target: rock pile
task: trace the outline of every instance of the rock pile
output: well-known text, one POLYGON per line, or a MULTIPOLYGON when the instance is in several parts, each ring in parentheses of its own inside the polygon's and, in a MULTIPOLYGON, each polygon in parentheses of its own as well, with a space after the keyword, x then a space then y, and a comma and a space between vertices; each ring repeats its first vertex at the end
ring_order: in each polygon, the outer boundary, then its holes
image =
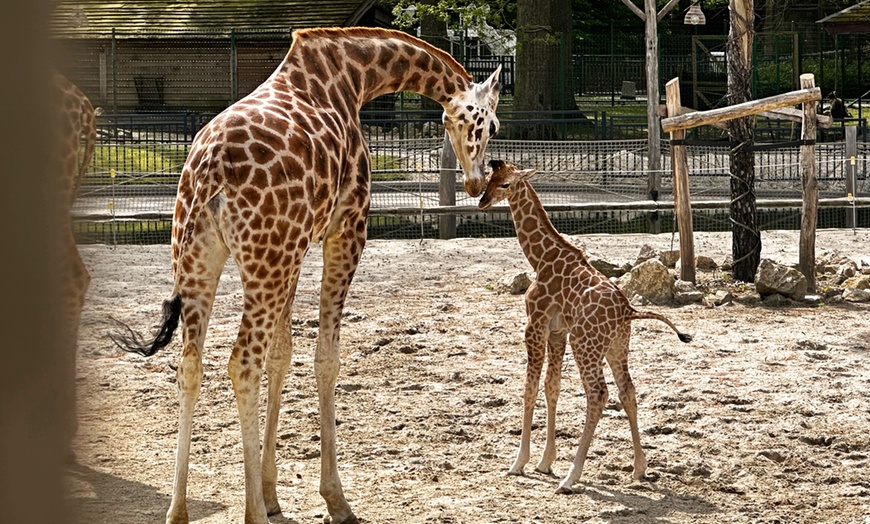
MULTIPOLYGON (((642 245, 635 261, 619 263, 594 256, 589 257, 590 264, 616 283, 635 305, 678 305, 701 304, 707 307, 720 307, 736 302, 748 305, 761 303, 770 307, 794 305, 798 303, 811 304, 844 302, 870 302, 870 264, 856 262, 836 251, 824 252, 818 257, 815 266, 817 295, 808 295, 808 282, 796 267, 781 264, 769 259, 761 259, 754 283, 735 282, 730 273, 732 264, 730 258, 719 263, 703 255, 696 256, 695 266, 698 273, 697 284, 677 279, 680 266, 679 251, 659 251, 648 245, 642 245)), ((524 272, 502 276, 495 288, 500 293, 523 294, 534 276, 524 272)))

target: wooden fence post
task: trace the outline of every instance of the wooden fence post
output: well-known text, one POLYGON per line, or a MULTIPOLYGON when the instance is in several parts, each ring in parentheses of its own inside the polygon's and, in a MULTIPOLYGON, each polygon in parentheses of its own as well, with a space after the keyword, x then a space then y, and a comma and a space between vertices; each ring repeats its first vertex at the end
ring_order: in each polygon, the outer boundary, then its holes
MULTIPOLYGON (((645 0, 643 12, 630 0, 621 0, 635 15, 645 21, 645 31, 646 53, 645 63, 647 70, 646 82, 647 92, 648 152, 648 167, 647 196, 650 200, 657 201, 660 192, 661 170, 661 136, 658 124, 658 111, 660 99, 659 92, 658 48, 657 23, 677 5, 677 0, 670 0, 660 11, 656 12, 657 4, 656 0, 645 0)), ((661 222, 657 212, 648 214, 650 231, 653 234, 661 232, 661 222)))
MULTIPOLYGON (((809 292, 815 292, 815 245, 818 199, 818 182, 816 170, 815 144, 816 136, 816 101, 808 101, 803 103, 803 115, 800 152, 800 167, 803 195, 799 253, 799 270, 807 278, 809 292)), ((814 88, 814 74, 804 74, 800 76, 801 88, 810 89, 814 88)))
MULTIPOLYGON (((456 205, 456 173, 457 159, 447 134, 445 133, 443 147, 441 158, 439 192, 439 205, 442 206, 456 205)), ((454 214, 443 214, 439 216, 439 239, 452 239, 456 237, 456 218, 454 214)))
MULTIPOLYGON (((692 213, 689 193, 687 152, 685 143, 686 131, 681 129, 670 132, 674 182, 675 213, 680 237, 680 256, 681 264, 680 279, 686 281, 694 283, 696 279, 693 240, 692 213)), ((681 99, 678 78, 674 78, 666 84, 666 99, 668 116, 675 116, 681 113, 681 99)))
MULTIPOLYGON (((655 0, 644 0, 645 14, 646 56, 645 60, 647 71, 647 111, 648 133, 648 164, 647 199, 658 200, 658 195, 660 191, 661 165, 661 134, 658 115, 658 109, 660 101, 659 88, 658 53, 657 25, 658 19, 655 0)), ((650 233, 661 233, 661 223, 657 212, 649 216, 650 233)))
MULTIPOLYGON (((856 190, 857 186, 856 182, 857 168, 856 164, 857 154, 857 126, 847 126, 845 129, 846 146, 845 153, 845 181, 847 198, 850 194, 853 199, 856 197, 856 190)), ((857 228, 854 205, 851 210, 847 210, 846 215, 846 228, 857 228)))

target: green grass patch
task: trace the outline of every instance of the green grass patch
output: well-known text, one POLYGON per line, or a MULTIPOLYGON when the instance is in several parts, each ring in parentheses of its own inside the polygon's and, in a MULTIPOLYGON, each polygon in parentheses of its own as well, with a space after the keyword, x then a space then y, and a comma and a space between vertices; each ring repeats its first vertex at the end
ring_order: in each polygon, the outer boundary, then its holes
POLYGON ((94 174, 107 175, 113 169, 118 173, 180 173, 188 152, 187 146, 179 145, 166 145, 144 144, 142 145, 100 145, 95 148, 91 169, 94 174))
POLYGON ((401 180, 407 180, 405 173, 396 171, 403 169, 400 158, 392 155, 386 155, 376 154, 372 156, 372 181, 381 182, 401 180))

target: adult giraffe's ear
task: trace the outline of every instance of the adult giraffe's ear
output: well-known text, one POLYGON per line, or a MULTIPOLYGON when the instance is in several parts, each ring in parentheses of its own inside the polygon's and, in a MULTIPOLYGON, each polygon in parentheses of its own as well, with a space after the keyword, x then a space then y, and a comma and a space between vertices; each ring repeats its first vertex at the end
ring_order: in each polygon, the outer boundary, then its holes
POLYGON ((501 86, 500 82, 498 80, 502 66, 499 64, 491 76, 479 86, 479 91, 481 98, 489 102, 493 106, 497 105, 501 86))
POLYGON ((537 169, 526 169, 521 172, 520 180, 527 180, 531 178, 537 171, 537 169))

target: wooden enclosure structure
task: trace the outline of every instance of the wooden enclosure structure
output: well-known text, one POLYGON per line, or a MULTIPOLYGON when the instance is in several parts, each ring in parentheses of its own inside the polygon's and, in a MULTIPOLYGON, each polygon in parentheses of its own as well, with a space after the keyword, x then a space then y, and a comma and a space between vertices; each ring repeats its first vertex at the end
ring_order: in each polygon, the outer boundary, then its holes
POLYGON ((661 120, 662 130, 671 134, 671 149, 674 174, 674 191, 676 219, 680 234, 681 280, 696 282, 691 206, 688 181, 688 162, 685 138, 686 130, 700 125, 717 125, 732 119, 762 113, 769 117, 802 121, 800 162, 803 194, 799 260, 800 270, 807 279, 811 291, 815 289, 814 268, 815 240, 815 228, 818 204, 818 184, 816 171, 815 150, 816 128, 831 126, 831 118, 824 115, 817 115, 816 104, 821 98, 821 90, 814 85, 814 75, 806 74, 800 76, 801 89, 783 94, 707 111, 689 111, 681 105, 678 77, 666 83, 666 117, 661 120), (802 112, 787 107, 803 104, 802 112))

